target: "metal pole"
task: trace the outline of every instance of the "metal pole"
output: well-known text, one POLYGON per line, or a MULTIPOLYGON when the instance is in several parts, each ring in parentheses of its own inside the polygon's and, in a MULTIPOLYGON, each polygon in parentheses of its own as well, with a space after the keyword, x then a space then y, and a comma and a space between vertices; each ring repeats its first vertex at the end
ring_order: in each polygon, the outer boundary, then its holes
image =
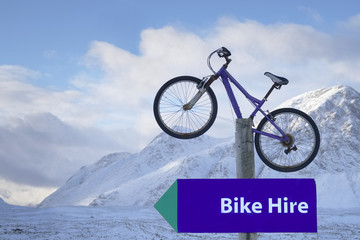
MULTIPOLYGON (((237 178, 255 178, 254 148, 252 128, 253 123, 252 119, 236 119, 235 145, 236 161, 236 172, 237 178)), ((239 233, 239 240, 257 240, 257 233, 239 233)))

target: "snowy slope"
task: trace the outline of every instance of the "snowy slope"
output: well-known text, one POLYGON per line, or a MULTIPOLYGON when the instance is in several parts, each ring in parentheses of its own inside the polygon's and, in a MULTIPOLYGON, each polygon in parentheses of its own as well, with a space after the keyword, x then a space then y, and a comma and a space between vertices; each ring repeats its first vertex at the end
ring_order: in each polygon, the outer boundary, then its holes
MULTIPOLYGON (((235 174, 234 138, 226 139, 217 139, 205 136, 190 140, 179 140, 162 133, 140 152, 136 154, 122 153, 111 154, 103 158, 95 164, 81 169, 60 188, 42 202, 40 206, 86 205, 101 206, 153 205, 177 178, 233 178, 235 174)), ((322 139, 319 154, 312 164, 304 170, 290 174, 279 173, 265 166, 257 160, 257 176, 261 178, 277 177, 310 177, 316 179, 320 207, 327 208, 347 208, 360 207, 360 178, 358 173, 360 169, 360 152, 357 148, 359 144, 360 108, 358 104, 360 98, 360 94, 350 87, 344 86, 337 86, 306 93, 284 102, 280 107, 292 107, 300 109, 311 115, 319 127, 322 139)))
POLYGON ((3 207, 7 205, 7 204, 1 197, 0 199, 0 207, 3 207))
MULTIPOLYGON (((195 153, 185 155, 184 153, 180 156, 152 171, 140 177, 122 184, 118 187, 107 192, 101 195, 90 204, 92 205, 118 205, 119 203, 129 205, 153 205, 177 178, 227 178, 235 176, 235 165, 234 154, 232 150, 232 141, 225 142, 214 146, 210 145, 202 149, 195 153)), ((169 138, 163 134, 161 134, 162 137, 169 138)))
POLYGON ((112 205, 146 205, 153 204, 163 191, 165 191, 178 177, 196 177, 200 178, 211 177, 227 177, 226 172, 231 171, 227 176, 234 176, 234 169, 228 169, 216 169, 223 166, 217 163, 230 154, 233 154, 232 147, 217 147, 218 145, 222 146, 228 142, 228 139, 217 139, 206 136, 204 136, 191 140, 181 140, 173 138, 162 132, 146 147, 139 154, 119 153, 111 154, 104 157, 96 164, 81 168, 76 174, 67 181, 65 185, 60 188, 41 203, 40 206, 86 205, 92 204, 93 205, 103 204, 112 205), (198 160, 193 161, 194 157, 198 160))
POLYGON ((97 163, 86 167, 83 167, 65 183, 65 185, 60 188, 42 202, 41 205, 45 206, 57 199, 61 200, 61 204, 54 204, 57 205, 87 205, 101 193, 109 189, 117 186, 116 178, 117 174, 122 174, 124 181, 133 177, 127 164, 132 161, 132 155, 129 153, 114 153, 100 159, 97 163))

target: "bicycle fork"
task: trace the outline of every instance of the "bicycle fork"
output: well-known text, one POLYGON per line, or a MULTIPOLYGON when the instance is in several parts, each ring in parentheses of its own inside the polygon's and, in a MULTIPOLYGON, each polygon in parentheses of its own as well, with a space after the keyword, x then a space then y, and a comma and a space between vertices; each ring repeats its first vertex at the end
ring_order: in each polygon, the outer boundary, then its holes
POLYGON ((191 110, 193 107, 205 92, 206 90, 207 89, 203 89, 199 90, 193 98, 187 103, 183 105, 183 110, 186 111, 191 110))
POLYGON ((207 89, 211 84, 214 81, 220 76, 216 75, 210 75, 212 76, 207 76, 203 78, 201 82, 197 85, 197 87, 199 90, 191 100, 187 103, 183 105, 183 110, 186 111, 191 110, 193 107, 201 97, 206 91, 207 89))

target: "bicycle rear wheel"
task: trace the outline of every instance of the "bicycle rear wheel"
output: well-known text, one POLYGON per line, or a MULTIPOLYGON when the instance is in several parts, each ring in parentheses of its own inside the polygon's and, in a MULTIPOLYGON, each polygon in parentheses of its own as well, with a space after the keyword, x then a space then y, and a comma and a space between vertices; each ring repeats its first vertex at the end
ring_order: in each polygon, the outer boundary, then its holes
MULTIPOLYGON (((304 168, 310 164, 318 153, 320 142, 320 136, 319 131, 314 121, 305 113, 296 109, 288 108, 274 110, 268 115, 285 133, 290 138, 290 142, 286 143, 270 137, 256 133, 255 136, 255 145, 258 155, 265 164, 275 170, 283 172, 293 172, 304 168)), ((265 116, 257 127, 257 130, 275 135, 279 135, 279 132, 265 116)))
POLYGON ((191 109, 185 110, 183 106, 191 100, 199 90, 197 89, 197 85, 202 81, 197 78, 189 76, 181 76, 170 80, 163 85, 158 92, 155 98, 153 108, 155 119, 162 130, 171 136, 181 139, 188 139, 197 137, 203 134, 211 127, 215 120, 217 113, 217 101, 214 93, 210 87, 206 91, 191 109))

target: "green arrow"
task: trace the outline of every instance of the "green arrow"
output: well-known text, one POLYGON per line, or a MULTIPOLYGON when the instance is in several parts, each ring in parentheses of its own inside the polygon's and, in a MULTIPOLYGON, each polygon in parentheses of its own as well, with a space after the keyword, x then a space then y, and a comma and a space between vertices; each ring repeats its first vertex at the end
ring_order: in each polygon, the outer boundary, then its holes
POLYGON ((165 219, 175 230, 177 233, 178 231, 178 226, 177 221, 178 223, 177 214, 178 186, 177 179, 159 200, 158 200, 154 206, 156 209, 165 219))

